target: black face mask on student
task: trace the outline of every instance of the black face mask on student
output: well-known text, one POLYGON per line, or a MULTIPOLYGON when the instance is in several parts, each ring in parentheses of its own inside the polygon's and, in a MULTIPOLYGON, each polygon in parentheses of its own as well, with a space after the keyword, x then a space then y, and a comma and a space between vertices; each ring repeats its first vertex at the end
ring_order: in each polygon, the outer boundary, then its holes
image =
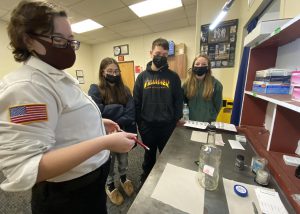
POLYGON ((110 83, 119 83, 120 81, 120 75, 114 76, 115 75, 106 74, 106 78, 105 76, 106 81, 108 81, 110 83))
POLYGON ((152 62, 153 60, 153 62, 156 67, 156 68, 160 68, 166 66, 167 64, 167 57, 163 56, 155 55, 153 58, 152 62))
POLYGON ((193 73, 194 73, 199 76, 201 76, 207 73, 208 71, 208 66, 203 66, 205 67, 195 67, 192 69, 193 73))

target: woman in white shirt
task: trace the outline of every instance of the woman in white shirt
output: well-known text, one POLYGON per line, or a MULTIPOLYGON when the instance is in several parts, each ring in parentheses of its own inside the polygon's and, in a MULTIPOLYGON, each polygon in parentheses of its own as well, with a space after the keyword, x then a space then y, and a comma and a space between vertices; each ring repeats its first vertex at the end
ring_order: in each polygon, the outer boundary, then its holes
POLYGON ((75 52, 79 47, 80 43, 74 39, 66 13, 55 5, 40 1, 22 1, 13 11, 8 27, 8 31, 15 60, 24 63, 22 67, 6 75, 0 82, 0 98, 1 102, 0 115, 0 169, 7 179, 0 186, 5 191, 23 191, 32 188, 32 213, 106 213, 106 196, 104 188, 109 168, 109 150, 120 153, 127 152, 133 147, 135 134, 123 132, 116 132, 121 128, 111 120, 102 119, 101 114, 95 103, 85 94, 80 90, 77 80, 62 70, 72 66, 76 58, 75 52))

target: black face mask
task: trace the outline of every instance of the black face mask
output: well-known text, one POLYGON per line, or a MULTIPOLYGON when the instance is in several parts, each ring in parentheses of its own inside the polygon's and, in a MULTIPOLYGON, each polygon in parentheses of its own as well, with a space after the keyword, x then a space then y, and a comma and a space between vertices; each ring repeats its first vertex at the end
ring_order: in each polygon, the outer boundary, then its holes
POLYGON ((201 76, 207 73, 208 71, 208 66, 203 66, 205 67, 195 67, 192 69, 193 73, 194 73, 199 76, 201 76))
POLYGON ((120 75, 114 76, 115 75, 106 74, 106 78, 105 76, 106 81, 108 81, 110 83, 119 83, 120 81, 120 75))
POLYGON ((153 62, 156 67, 156 68, 160 68, 166 66, 167 64, 167 57, 163 56, 154 56, 152 62, 153 60, 153 62))

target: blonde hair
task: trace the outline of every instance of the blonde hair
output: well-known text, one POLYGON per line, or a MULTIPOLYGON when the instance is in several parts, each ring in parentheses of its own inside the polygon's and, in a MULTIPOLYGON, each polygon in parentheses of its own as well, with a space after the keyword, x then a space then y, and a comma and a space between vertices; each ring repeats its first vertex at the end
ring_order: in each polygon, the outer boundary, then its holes
POLYGON ((191 71, 193 70, 196 60, 200 58, 202 58, 201 57, 206 59, 208 63, 208 71, 205 75, 203 82, 204 85, 203 90, 202 97, 206 100, 210 100, 213 94, 214 89, 212 72, 211 69, 211 63, 209 57, 206 55, 201 54, 196 57, 195 58, 193 62, 192 66, 193 67, 188 70, 187 75, 188 75, 183 84, 183 86, 185 86, 187 91, 186 94, 187 98, 189 99, 195 96, 198 83, 198 81, 196 78, 196 74, 191 71))

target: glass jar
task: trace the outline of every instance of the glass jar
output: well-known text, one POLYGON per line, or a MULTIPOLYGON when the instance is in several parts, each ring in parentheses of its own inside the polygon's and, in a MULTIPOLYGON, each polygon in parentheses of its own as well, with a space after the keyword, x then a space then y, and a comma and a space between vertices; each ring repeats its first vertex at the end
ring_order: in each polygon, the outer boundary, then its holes
POLYGON ((214 190, 218 187, 219 177, 219 167, 221 160, 221 149, 212 144, 206 144, 208 145, 203 145, 200 150, 199 165, 199 169, 197 175, 198 182, 199 182, 201 186, 207 190, 211 190, 210 191, 214 190))

